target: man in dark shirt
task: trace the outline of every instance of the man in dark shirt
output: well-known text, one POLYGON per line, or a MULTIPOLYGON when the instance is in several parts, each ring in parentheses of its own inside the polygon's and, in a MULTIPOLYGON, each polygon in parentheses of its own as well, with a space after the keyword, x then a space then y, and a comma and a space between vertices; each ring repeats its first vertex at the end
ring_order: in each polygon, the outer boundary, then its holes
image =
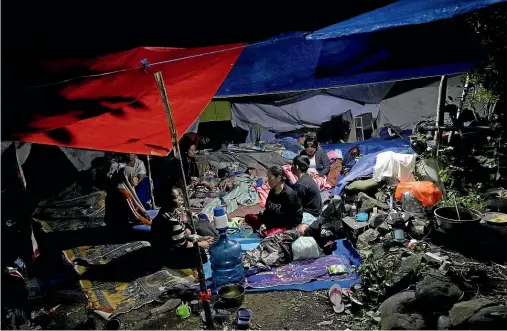
POLYGON ((293 186, 293 187, 301 202, 303 208, 303 212, 318 217, 322 209, 322 202, 319 188, 311 176, 307 172, 309 168, 310 162, 309 158, 304 155, 298 155, 293 159, 292 172, 298 178, 297 182, 293 186))

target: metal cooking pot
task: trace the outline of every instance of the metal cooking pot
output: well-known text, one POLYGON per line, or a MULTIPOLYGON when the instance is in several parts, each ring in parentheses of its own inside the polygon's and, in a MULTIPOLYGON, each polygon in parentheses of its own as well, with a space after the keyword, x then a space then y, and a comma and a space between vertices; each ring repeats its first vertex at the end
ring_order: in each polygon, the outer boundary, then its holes
POLYGON ((242 285, 236 284, 228 284, 219 288, 217 294, 220 300, 224 307, 228 307, 229 308, 241 306, 244 300, 245 289, 242 285))
POLYGON ((435 209, 434 214, 436 218, 438 226, 445 231, 452 231, 469 227, 477 225, 481 221, 482 215, 479 211, 471 209, 459 207, 458 209, 459 213, 459 218, 455 207, 442 207, 435 209))

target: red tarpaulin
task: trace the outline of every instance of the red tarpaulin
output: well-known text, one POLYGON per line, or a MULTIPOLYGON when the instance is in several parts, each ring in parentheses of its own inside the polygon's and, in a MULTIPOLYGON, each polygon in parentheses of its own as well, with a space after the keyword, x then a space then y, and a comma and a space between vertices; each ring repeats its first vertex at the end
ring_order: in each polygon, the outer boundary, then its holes
POLYGON ((198 117, 210 101, 232 68, 243 49, 242 45, 227 45, 211 47, 187 49, 143 47, 90 60, 75 60, 59 62, 50 66, 51 72, 60 73, 78 69, 86 75, 92 74, 96 76, 68 82, 58 86, 57 92, 51 87, 40 87, 31 90, 41 102, 32 109, 17 109, 16 112, 24 112, 26 118, 22 128, 16 128, 11 137, 19 141, 98 150, 158 155, 166 155, 172 147, 168 123, 159 91, 153 73, 161 70, 163 74, 171 108, 179 138, 183 135, 198 117), (99 76, 102 73, 139 67, 142 59, 147 59, 152 66, 99 76), (54 93, 58 100, 48 104, 42 95, 54 93), (162 64, 154 64, 173 59, 182 59, 162 64))

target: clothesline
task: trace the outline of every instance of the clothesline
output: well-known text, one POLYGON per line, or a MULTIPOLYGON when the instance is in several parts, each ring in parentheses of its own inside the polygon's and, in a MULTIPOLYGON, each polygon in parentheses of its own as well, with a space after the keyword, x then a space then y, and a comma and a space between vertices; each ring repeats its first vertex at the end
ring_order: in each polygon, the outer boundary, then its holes
POLYGON ((142 60, 140 65, 135 67, 106 72, 98 74, 95 74, 80 76, 69 78, 61 81, 50 83, 34 86, 29 87, 29 89, 33 89, 57 85, 69 82, 78 79, 99 77, 121 73, 129 71, 146 69, 152 67, 159 65, 180 61, 186 60, 209 55, 235 50, 242 48, 257 46, 265 44, 272 44, 276 42, 296 37, 293 35, 285 37, 274 39, 267 40, 246 45, 242 46, 236 46, 219 50, 201 53, 183 57, 167 60, 151 63, 149 63, 147 59, 142 60))

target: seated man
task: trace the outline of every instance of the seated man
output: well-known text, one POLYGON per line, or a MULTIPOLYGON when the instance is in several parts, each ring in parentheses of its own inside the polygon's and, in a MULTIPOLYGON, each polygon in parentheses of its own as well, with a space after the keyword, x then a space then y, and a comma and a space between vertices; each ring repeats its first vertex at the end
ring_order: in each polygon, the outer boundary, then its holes
POLYGON ((302 205, 303 211, 303 223, 309 225, 319 216, 322 209, 322 201, 319 188, 311 176, 307 173, 310 165, 310 161, 308 157, 304 155, 298 155, 293 160, 291 171, 298 179, 296 183, 292 187, 297 193, 302 205))

